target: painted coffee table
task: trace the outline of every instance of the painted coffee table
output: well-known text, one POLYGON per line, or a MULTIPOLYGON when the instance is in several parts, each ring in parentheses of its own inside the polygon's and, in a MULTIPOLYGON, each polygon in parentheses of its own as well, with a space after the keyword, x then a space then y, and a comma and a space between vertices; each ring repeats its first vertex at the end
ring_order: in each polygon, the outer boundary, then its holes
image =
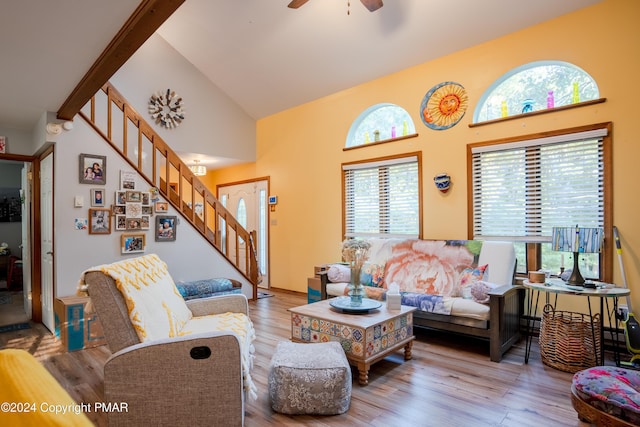
POLYGON ((335 341, 340 342, 350 363, 358 368, 360 385, 368 385, 368 373, 371 365, 392 353, 404 347, 404 360, 410 360, 414 337, 413 332, 413 312, 416 307, 402 306, 400 310, 387 310, 386 304, 382 304, 379 308, 360 314, 345 312, 330 305, 331 299, 288 309, 291 314, 291 339, 295 342, 309 343, 335 341))

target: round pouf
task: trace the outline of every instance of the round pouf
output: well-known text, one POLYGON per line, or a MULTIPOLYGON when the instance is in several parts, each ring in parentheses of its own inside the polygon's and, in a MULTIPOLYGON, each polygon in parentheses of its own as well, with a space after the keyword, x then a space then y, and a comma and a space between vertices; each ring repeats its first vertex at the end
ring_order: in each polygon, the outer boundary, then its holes
POLYGON ((351 370, 347 359, 341 346, 338 342, 319 343, 310 343, 306 344, 280 341, 271 360, 268 382, 269 394, 273 411, 285 414, 300 414, 331 415, 342 414, 349 409, 352 386, 351 370))
POLYGON ((610 366, 599 366, 577 372, 572 378, 572 403, 578 414, 580 419, 597 425, 622 426, 640 425, 640 372, 634 370, 610 366))

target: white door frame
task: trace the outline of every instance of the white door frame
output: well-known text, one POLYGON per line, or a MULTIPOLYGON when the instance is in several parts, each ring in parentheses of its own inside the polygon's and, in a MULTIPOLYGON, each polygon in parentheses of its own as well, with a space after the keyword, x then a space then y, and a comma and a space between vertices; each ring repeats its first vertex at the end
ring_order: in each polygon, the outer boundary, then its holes
MULTIPOLYGON (((263 177, 239 182, 217 185, 217 196, 218 200, 222 200, 223 194, 227 195, 226 199, 226 208, 237 218, 236 206, 237 200, 233 195, 241 192, 247 194, 252 194, 254 199, 250 202, 246 202, 247 213, 247 231, 256 230, 256 248, 258 264, 262 279, 258 286, 267 289, 270 287, 269 238, 269 209, 267 205, 269 194, 269 177, 263 177), (260 215, 260 208, 264 209, 263 216, 260 215)), ((230 250, 232 254, 235 252, 230 250)))

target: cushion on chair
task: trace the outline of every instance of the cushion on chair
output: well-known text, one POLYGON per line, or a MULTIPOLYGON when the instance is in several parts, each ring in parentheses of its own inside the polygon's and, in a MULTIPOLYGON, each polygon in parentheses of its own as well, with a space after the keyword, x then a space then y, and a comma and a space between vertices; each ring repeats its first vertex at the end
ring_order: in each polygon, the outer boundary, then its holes
POLYGON ((271 360, 268 382, 269 394, 273 410, 285 414, 306 414, 329 415, 342 414, 349 409, 352 384, 351 370, 347 359, 339 342, 315 343, 304 344, 280 341, 271 360))
POLYGON ((636 425, 640 425, 640 372, 629 369, 607 366, 601 366, 583 370, 576 373, 573 378, 573 388, 580 399, 599 410, 636 425))
POLYGON ((225 278, 212 278, 210 279, 206 279, 186 282, 182 281, 176 283, 177 289, 185 300, 230 294, 237 293, 242 293, 241 286, 237 281, 225 278))

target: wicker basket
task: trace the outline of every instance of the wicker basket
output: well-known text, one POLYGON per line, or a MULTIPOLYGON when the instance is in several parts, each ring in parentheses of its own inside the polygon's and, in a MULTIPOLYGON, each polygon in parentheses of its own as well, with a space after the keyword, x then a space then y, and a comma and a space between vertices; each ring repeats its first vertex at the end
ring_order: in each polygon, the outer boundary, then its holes
POLYGON ((597 357, 600 353, 602 344, 600 337, 601 321, 599 313, 592 316, 586 314, 554 310, 553 306, 549 304, 544 306, 539 339, 541 359, 544 364, 563 371, 574 373, 578 371, 598 364, 597 357))

